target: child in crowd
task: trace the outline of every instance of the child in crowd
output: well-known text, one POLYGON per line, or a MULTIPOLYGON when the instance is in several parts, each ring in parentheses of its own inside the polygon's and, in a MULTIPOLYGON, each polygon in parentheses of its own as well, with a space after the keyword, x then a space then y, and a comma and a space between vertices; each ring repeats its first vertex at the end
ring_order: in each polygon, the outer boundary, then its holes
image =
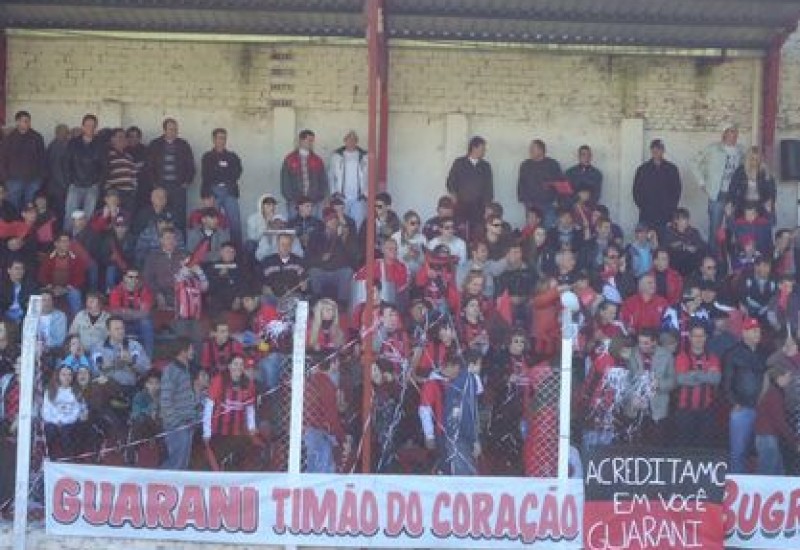
POLYGON ((50 456, 54 458, 72 457, 77 456, 81 439, 82 427, 88 419, 88 409, 85 401, 74 383, 74 373, 71 367, 62 364, 54 373, 46 393, 42 408, 42 418, 50 456))

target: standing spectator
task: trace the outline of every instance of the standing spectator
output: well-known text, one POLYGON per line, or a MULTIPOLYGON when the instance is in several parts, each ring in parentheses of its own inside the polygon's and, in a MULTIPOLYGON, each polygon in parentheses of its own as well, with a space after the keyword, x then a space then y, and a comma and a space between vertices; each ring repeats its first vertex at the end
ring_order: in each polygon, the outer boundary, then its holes
POLYGON ((587 145, 581 145, 578 150, 578 163, 567 170, 565 176, 575 190, 584 186, 589 188, 591 192, 591 200, 594 205, 599 204, 602 193, 603 173, 592 164, 593 156, 592 149, 587 145))
POLYGON ((13 371, 0 376, 0 439, 3 443, 0 447, 0 511, 4 516, 12 509, 15 492, 16 456, 19 415, 19 399, 21 358, 17 357, 14 361, 13 371))
POLYGON ((138 269, 130 268, 125 271, 122 282, 111 290, 109 298, 109 309, 112 315, 119 317, 125 322, 125 332, 137 335, 149 357, 153 357, 154 349, 154 329, 151 314, 154 303, 154 298, 150 289, 143 284, 138 269))
MULTIPOLYGON (((67 216, 78 209, 90 214, 94 212, 103 180, 107 159, 105 147, 95 135, 99 121, 94 114, 88 114, 83 117, 80 135, 72 138, 69 143, 66 158, 66 169, 68 186, 65 209, 67 216)), ((69 219, 65 219, 65 227, 71 224, 69 219)))
POLYGON ((467 223, 469 231, 468 239, 482 228, 485 208, 494 198, 493 176, 491 166, 484 158, 486 151, 486 139, 476 136, 469 141, 467 155, 457 158, 453 163, 447 178, 446 187, 448 192, 455 197, 456 205, 456 218, 467 223))
POLYGON ((716 430, 714 405, 716 401, 716 392, 721 380, 721 366, 718 357, 708 351, 706 346, 708 335, 707 326, 694 320, 689 328, 689 347, 678 355, 675 365, 678 389, 677 406, 675 416, 676 444, 687 447, 708 445, 713 440, 716 430))
POLYGON ((5 138, 0 149, 0 176, 4 178, 8 195, 8 199, 18 211, 26 204, 33 201, 34 196, 42 186, 46 164, 45 145, 41 134, 31 128, 31 114, 26 111, 18 111, 15 115, 16 126, 5 138))
POLYGON ((163 187, 167 194, 167 204, 175 216, 175 226, 182 230, 186 229, 187 217, 187 187, 192 184, 195 176, 195 169, 193 153, 189 143, 178 136, 178 124, 175 119, 167 118, 162 122, 163 135, 150 143, 148 150, 148 158, 146 166, 149 171, 149 177, 154 187, 163 187))
POLYGON ((639 279, 637 294, 631 296, 624 300, 620 313, 620 319, 631 332, 638 333, 645 329, 658 329, 661 324, 661 320, 665 311, 669 306, 667 300, 656 294, 656 286, 655 277, 651 274, 646 274, 639 279))
POLYGON ((759 214, 769 219, 774 226, 775 220, 775 201, 777 192, 775 182, 769 172, 758 147, 752 147, 748 151, 743 164, 737 168, 732 177, 729 201, 734 207, 734 214, 737 218, 742 215, 747 202, 757 203, 759 214))
POLYGON ((338 400, 339 358, 335 355, 324 358, 308 377, 304 390, 304 405, 303 423, 304 427, 303 440, 307 453, 306 473, 334 473, 336 469, 333 447, 341 447, 345 438, 345 433, 340 416, 338 400))
POLYGON ((647 223, 650 228, 656 230, 660 236, 667 223, 671 220, 680 200, 682 188, 680 176, 676 166, 664 158, 665 147, 661 139, 654 139, 650 145, 651 159, 638 167, 633 184, 633 195, 634 201, 640 212, 639 221, 647 223))
POLYGON ((782 452, 780 445, 781 442, 789 446, 792 450, 800 452, 800 438, 790 426, 786 416, 786 401, 784 393, 792 383, 792 372, 784 366, 776 366, 771 368, 765 373, 763 386, 756 409, 756 417, 754 430, 755 436, 755 443, 758 459, 756 473, 760 475, 780 476, 785 474, 782 452))
POLYGON ((283 162, 281 173, 281 192, 286 202, 288 218, 293 219, 297 214, 296 208, 298 199, 303 196, 309 197, 314 205, 317 215, 321 210, 321 203, 328 196, 329 187, 323 161, 313 150, 315 139, 315 132, 305 129, 300 132, 298 138, 298 147, 286 156, 283 162))
POLYGON ((190 363, 194 357, 194 348, 190 340, 185 338, 178 338, 176 346, 177 352, 175 357, 165 369, 162 376, 160 399, 160 411, 163 428, 167 433, 165 440, 168 455, 161 465, 162 469, 184 470, 188 468, 192 445, 192 439, 195 427, 195 423, 198 419, 197 401, 190 371, 190 363))
POLYGON ((135 172, 137 184, 136 203, 137 208, 145 207, 148 203, 152 189, 152 182, 149 181, 146 171, 146 164, 148 153, 148 149, 142 142, 142 132, 140 128, 136 126, 129 126, 126 131, 126 152, 130 155, 134 162, 135 172))
POLYGON ((334 151, 331 156, 329 170, 329 178, 331 195, 340 194, 344 202, 344 213, 354 220, 356 227, 360 227, 366 217, 366 203, 369 190, 368 173, 368 158, 367 151, 358 146, 358 136, 355 131, 351 130, 344 136, 344 145, 334 151))
MULTIPOLYGON (((69 127, 65 124, 58 124, 55 129, 53 140, 48 145, 46 151, 46 186, 51 203, 57 205, 64 205, 66 200, 68 183, 68 175, 66 169, 66 161, 70 136, 69 127)), ((62 228, 64 213, 59 209, 57 213, 58 217, 58 226, 62 228)))
POLYGON ((530 158, 522 162, 519 169, 519 175, 517 189, 518 200, 525 205, 526 209, 536 206, 543 213, 543 223, 546 228, 552 227, 556 220, 556 193, 553 184, 563 178, 560 164, 555 160, 546 156, 546 145, 542 140, 536 139, 531 142, 529 150, 530 158))
POLYGON ((744 147, 738 143, 739 131, 737 125, 730 123, 725 123, 723 128, 721 141, 708 145, 693 158, 690 164, 690 168, 700 188, 706 193, 708 201, 709 231, 708 235, 712 253, 716 254, 717 250, 715 235, 722 224, 724 216, 724 208, 729 199, 733 175, 744 161, 745 155, 744 147))
POLYGON ((127 141, 124 128, 115 128, 112 132, 108 154, 104 190, 107 194, 111 190, 116 191, 122 209, 126 212, 134 212, 136 204, 136 188, 137 184, 135 163, 132 156, 127 151, 127 141))
POLYGON ((766 351, 761 345, 761 330, 758 320, 753 318, 746 318, 743 323, 741 341, 725 355, 723 374, 724 388, 731 406, 730 417, 730 466, 729 471, 733 474, 748 474, 747 461, 753 444, 754 430, 756 418, 756 407, 762 387, 766 366, 766 351))
POLYGON ((239 204, 240 189, 239 182, 242 172, 242 164, 238 155, 226 149, 227 139, 227 131, 223 128, 217 128, 212 132, 213 144, 213 149, 202 156, 201 171, 202 186, 200 192, 211 192, 215 197, 217 203, 224 213, 229 223, 232 241, 238 246, 242 247, 242 225, 239 204))
POLYGON ((628 362, 628 386, 630 390, 627 412, 628 416, 641 422, 639 426, 641 441, 645 444, 664 447, 669 445, 666 431, 671 392, 676 386, 676 376, 674 359, 667 349, 658 345, 657 333, 653 330, 643 330, 638 334, 636 346, 628 362))

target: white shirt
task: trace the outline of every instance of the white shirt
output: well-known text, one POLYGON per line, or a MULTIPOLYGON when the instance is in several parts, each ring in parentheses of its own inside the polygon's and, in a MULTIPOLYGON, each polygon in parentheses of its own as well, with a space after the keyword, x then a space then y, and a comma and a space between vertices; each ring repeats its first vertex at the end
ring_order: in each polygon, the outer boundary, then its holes
POLYGON ((344 150, 343 153, 344 172, 343 193, 348 200, 355 200, 359 197, 360 177, 360 153, 357 149, 352 151, 344 150))

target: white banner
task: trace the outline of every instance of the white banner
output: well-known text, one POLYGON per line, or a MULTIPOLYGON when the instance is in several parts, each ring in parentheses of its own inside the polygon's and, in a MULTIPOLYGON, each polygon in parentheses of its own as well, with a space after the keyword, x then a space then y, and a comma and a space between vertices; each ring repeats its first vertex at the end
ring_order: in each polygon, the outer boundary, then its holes
POLYGON ((506 548, 551 547, 574 549, 581 548, 582 488, 580 479, 564 484, 536 479, 337 475, 253 473, 217 473, 164 471, 49 463, 45 466, 47 534, 231 543, 306 546, 445 548, 506 548))
POLYGON ((797 550, 800 546, 800 479, 795 477, 745 476, 729 476, 726 485, 726 495, 723 504, 726 546, 759 549, 784 549, 797 550))

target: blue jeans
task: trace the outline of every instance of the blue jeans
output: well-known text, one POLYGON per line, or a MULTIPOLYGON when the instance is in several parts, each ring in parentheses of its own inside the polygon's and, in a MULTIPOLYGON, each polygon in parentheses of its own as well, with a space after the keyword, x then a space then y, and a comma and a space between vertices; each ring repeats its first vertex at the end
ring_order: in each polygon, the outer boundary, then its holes
POLYGON ((722 224, 724 213, 724 208, 727 201, 727 194, 721 192, 717 200, 708 199, 708 206, 709 230, 708 240, 711 253, 715 255, 718 251, 718 246, 716 238, 716 232, 722 224))
POLYGON ((756 473, 760 475, 784 475, 785 473, 782 455, 777 436, 767 435, 755 435, 755 444, 758 458, 756 473))
POLYGON ((167 434, 164 439, 167 450, 167 456, 161 465, 161 469, 174 470, 184 470, 188 469, 191 453, 194 426, 173 431, 167 434))
POLYGON ((18 179, 10 179, 6 181, 7 199, 14 205, 17 211, 21 211, 23 206, 33 201, 34 196, 42 185, 42 179, 36 179, 28 182, 18 179))
POLYGON ((92 185, 88 187, 81 187, 74 185, 70 185, 67 194, 65 208, 65 215, 64 224, 66 230, 71 230, 71 214, 76 210, 83 210, 86 214, 87 218, 91 217, 95 209, 98 197, 98 189, 97 185, 92 185))
POLYGON ((315 428, 306 428, 303 437, 303 441, 305 445, 306 457, 306 465, 305 472, 312 473, 335 473, 335 464, 333 454, 333 440, 331 435, 327 432, 321 429, 315 428))
POLYGON ((135 335, 143 347, 149 358, 152 360, 154 352, 154 326, 151 316, 147 316, 135 321, 125 321, 125 333, 135 335))
POLYGON ((284 364, 287 358, 284 354, 273 351, 259 361, 259 368, 261 375, 262 384, 269 390, 275 388, 279 385, 281 377, 285 368, 284 364))
POLYGON ((217 185, 212 188, 218 206, 225 214, 229 223, 231 239, 239 248, 242 244, 242 231, 240 211, 238 198, 232 195, 226 185, 217 185))
POLYGON ((745 407, 738 410, 732 410, 730 414, 730 468, 729 472, 732 474, 748 474, 747 461, 753 442, 754 426, 756 415, 755 409, 745 407))

